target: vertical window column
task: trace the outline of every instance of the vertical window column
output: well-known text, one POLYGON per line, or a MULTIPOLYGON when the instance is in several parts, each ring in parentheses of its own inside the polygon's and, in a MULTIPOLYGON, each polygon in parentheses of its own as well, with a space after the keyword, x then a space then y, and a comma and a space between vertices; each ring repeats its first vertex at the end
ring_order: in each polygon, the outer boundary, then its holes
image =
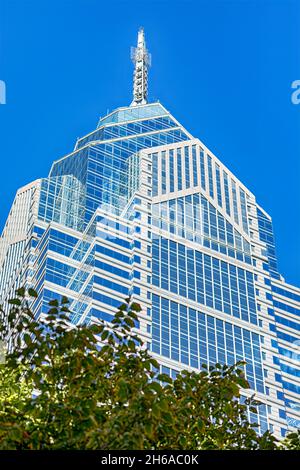
POLYGON ((169 190, 170 192, 174 192, 174 150, 172 149, 170 150, 169 151, 169 190))
POLYGON ((220 172, 220 168, 218 164, 215 165, 216 171, 216 178, 217 194, 217 198, 218 204, 221 208, 222 206, 222 198, 221 183, 220 172))
POLYGON ((177 148, 177 189, 178 191, 182 190, 182 161, 181 148, 177 148))
POLYGON ((231 180, 232 192, 233 205, 234 215, 234 219, 237 224, 239 224, 239 218, 238 209, 237 196, 236 185, 234 180, 231 180))
POLYGON ((186 146, 184 148, 184 153, 185 159, 184 157, 185 163, 185 189, 190 188, 190 167, 189 152, 189 148, 190 147, 186 146))
POLYGON ((161 186, 162 194, 166 194, 166 151, 162 151, 161 154, 161 186))
POLYGON ((158 155, 157 153, 153 153, 152 156, 152 182, 153 180, 152 187, 152 192, 153 196, 157 196, 158 194, 158 155))
POLYGON ((213 178, 212 163, 212 159, 208 154, 207 157, 208 170, 209 186, 209 193, 212 198, 214 198, 214 191, 213 178))
POLYGON ((200 168, 201 182, 201 186, 203 190, 206 190, 206 186, 205 169, 204 152, 201 148, 200 150, 200 168))
POLYGON ((192 159, 193 177, 193 186, 196 187, 198 186, 198 173, 197 162, 196 145, 193 145, 192 148, 192 159))
POLYGON ((223 180, 224 184, 225 198, 226 212, 229 216, 231 215, 230 206, 229 188, 228 180, 228 176, 226 172, 224 170, 223 173, 223 180))

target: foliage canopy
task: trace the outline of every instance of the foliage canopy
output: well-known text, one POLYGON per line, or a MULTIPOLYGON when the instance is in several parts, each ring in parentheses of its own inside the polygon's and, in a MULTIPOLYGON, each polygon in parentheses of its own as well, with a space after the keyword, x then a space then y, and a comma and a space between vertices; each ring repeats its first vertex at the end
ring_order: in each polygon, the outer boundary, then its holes
MULTIPOLYGON (((111 324, 70 325, 68 318, 68 299, 50 300, 48 313, 36 320, 30 309, 30 304, 37 294, 31 289, 27 292, 23 288, 18 290, 16 298, 10 301, 10 310, 8 318, 1 309, 2 320, 0 331, 2 341, 8 339, 12 351, 0 367, 0 449, 100 449, 104 450, 175 449, 191 450, 214 449, 276 449, 279 445, 269 431, 260 437, 248 419, 248 408, 255 413, 259 403, 252 398, 242 404, 240 398, 241 389, 249 388, 240 363, 230 367, 218 364, 198 372, 184 371, 174 379, 159 372, 159 365, 145 348, 135 329, 140 306, 130 301, 120 307, 111 324)), ((280 444, 281 448, 299 449, 299 435, 295 434, 280 444)))

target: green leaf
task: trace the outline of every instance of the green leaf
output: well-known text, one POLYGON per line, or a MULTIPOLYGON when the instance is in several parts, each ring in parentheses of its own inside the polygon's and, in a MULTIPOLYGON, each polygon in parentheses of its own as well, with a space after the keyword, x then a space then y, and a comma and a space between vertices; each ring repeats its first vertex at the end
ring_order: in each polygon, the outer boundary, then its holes
POLYGON ((8 303, 12 305, 15 305, 20 306, 21 304, 21 300, 16 298, 14 299, 12 299, 8 300, 8 303))
POLYGON ((89 327, 91 332, 97 335, 98 334, 99 334, 103 331, 104 327, 104 325, 98 325, 94 324, 89 327))
POLYGON ((23 336, 23 339, 27 346, 29 346, 32 342, 32 340, 29 334, 25 333, 23 336))
POLYGON ((101 340, 104 341, 106 340, 109 334, 109 332, 110 331, 106 330, 102 333, 101 338, 101 340))
POLYGON ((172 413, 168 412, 164 412, 163 415, 163 419, 169 424, 170 424, 174 423, 174 419, 172 413))
POLYGON ((127 309, 127 304, 123 304, 119 306, 119 310, 120 312, 128 310, 127 309))
POLYGON ((144 426, 146 436, 147 435, 151 440, 153 437, 153 424, 151 422, 147 422, 144 426))
POLYGON ((151 364, 155 369, 159 369, 159 363, 153 358, 149 358, 149 361, 151 364))
POLYGON ((155 417, 158 418, 161 416, 161 411, 158 405, 159 404, 154 403, 152 406, 152 412, 155 417))
POLYGON ((137 303, 133 302, 130 306, 130 309, 136 312, 140 312, 142 310, 141 306, 137 303))
POLYGON ((117 384, 118 386, 118 395, 119 399, 123 401, 127 400, 129 389, 128 384, 124 379, 120 379, 117 384))
POLYGON ((168 375, 164 373, 157 375, 157 380, 171 384, 173 383, 173 379, 168 375))
POLYGON ((112 351, 112 349, 110 345, 104 345, 101 349, 101 353, 103 354, 107 352, 112 351))
POLYGON ((243 377, 238 377, 237 376, 236 381, 241 387, 245 389, 249 389, 250 387, 250 386, 247 380, 243 377))
POLYGON ((25 287, 22 287, 16 290, 16 294, 21 297, 24 297, 25 295, 25 287))
POLYGON ((38 294, 33 288, 29 288, 28 291, 29 296, 36 298, 38 297, 38 294))
POLYGON ((158 405, 161 410, 166 411, 169 409, 168 402, 165 398, 159 400, 158 405))
POLYGON ((62 306, 60 309, 61 313, 62 312, 70 313, 70 311, 68 307, 66 306, 62 306))
POLYGON ((128 343, 128 347, 129 347, 131 351, 135 351, 136 347, 135 342, 133 340, 129 340, 128 343))
POLYGON ((252 406, 250 406, 249 409, 251 412, 257 414, 257 412, 258 412, 256 407, 252 406))
POLYGON ((58 309, 56 307, 52 307, 54 308, 49 309, 47 313, 47 317, 49 314, 49 316, 53 316, 58 314, 58 309))
POLYGON ((129 327, 133 328, 134 326, 134 321, 131 319, 127 317, 124 319, 124 321, 129 327))
POLYGON ((148 388, 155 391, 156 393, 160 393, 162 392, 162 388, 160 384, 158 382, 154 381, 152 382, 150 382, 147 387, 148 388))

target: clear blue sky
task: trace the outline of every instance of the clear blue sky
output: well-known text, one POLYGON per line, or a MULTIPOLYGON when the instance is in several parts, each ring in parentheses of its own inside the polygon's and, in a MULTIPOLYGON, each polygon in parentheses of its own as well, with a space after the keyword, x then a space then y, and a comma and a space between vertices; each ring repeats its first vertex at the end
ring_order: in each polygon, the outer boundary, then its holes
POLYGON ((52 161, 71 151, 76 138, 94 129, 99 116, 116 107, 129 104, 131 100, 132 65, 129 58, 130 46, 135 45, 138 26, 144 25, 148 47, 152 54, 153 65, 150 74, 149 99, 159 99, 194 136, 200 138, 256 196, 258 201, 273 218, 280 270, 288 282, 300 284, 300 245, 299 241, 300 215, 299 179, 300 175, 300 105, 291 104, 291 83, 300 78, 300 0, 187 0, 145 1, 59 0, 0 0, 0 79, 7 83, 7 105, 0 105, 0 224, 2 228, 17 188, 39 177, 47 176, 52 161))

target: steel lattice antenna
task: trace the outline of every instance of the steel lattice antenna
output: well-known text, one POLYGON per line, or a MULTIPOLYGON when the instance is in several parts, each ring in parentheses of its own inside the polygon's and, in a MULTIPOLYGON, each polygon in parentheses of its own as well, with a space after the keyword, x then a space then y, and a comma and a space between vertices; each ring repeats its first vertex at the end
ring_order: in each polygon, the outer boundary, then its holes
POLYGON ((133 100, 130 106, 134 106, 147 103, 148 83, 148 69, 151 64, 151 54, 149 54, 146 48, 144 29, 141 27, 138 32, 138 38, 137 47, 131 47, 131 58, 135 66, 134 72, 133 91, 133 100))

